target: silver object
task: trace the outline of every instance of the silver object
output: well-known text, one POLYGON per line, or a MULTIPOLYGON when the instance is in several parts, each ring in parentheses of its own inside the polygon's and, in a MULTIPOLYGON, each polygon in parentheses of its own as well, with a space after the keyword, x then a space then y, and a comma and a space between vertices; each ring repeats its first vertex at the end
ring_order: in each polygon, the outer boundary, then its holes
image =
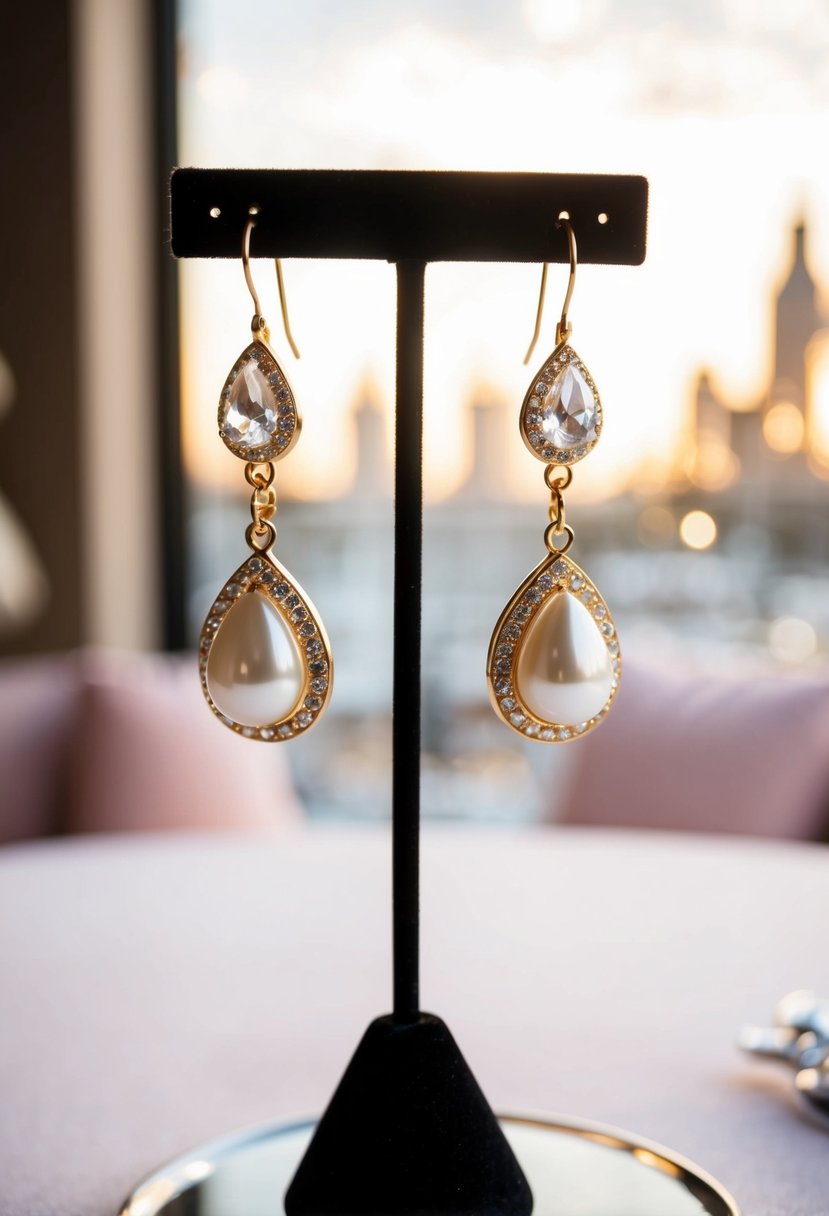
POLYGON ((738 1033, 738 1047, 752 1055, 781 1061, 795 1069, 795 1088, 823 1113, 829 1115, 829 999, 819 999, 813 991, 804 989, 791 992, 781 1000, 775 1009, 773 1026, 767 1027, 746 1026, 738 1033))

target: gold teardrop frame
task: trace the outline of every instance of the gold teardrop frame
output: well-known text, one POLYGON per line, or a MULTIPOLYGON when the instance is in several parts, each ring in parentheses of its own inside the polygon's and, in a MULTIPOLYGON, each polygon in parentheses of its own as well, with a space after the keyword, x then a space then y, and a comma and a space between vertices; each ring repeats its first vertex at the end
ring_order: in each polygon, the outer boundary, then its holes
POLYGON ((621 658, 615 625, 605 600, 585 572, 569 557, 549 554, 525 579, 510 600, 496 624, 489 647, 486 672, 489 696, 496 713, 505 724, 522 736, 541 742, 563 742, 588 733, 605 717, 617 692, 621 675, 621 658), (515 676, 521 651, 528 629, 540 608, 550 596, 567 592, 580 599, 592 615, 608 650, 613 674, 611 693, 606 703, 598 713, 585 721, 577 723, 561 723, 545 721, 534 714, 522 699, 515 676))
POLYGON ((292 389, 272 350, 262 338, 257 338, 242 351, 228 374, 220 395, 218 410, 218 426, 220 436, 225 444, 236 456, 249 462, 259 463, 279 460, 293 448, 300 435, 302 422, 292 389), (254 360, 272 388, 276 399, 278 416, 277 428, 268 442, 255 447, 250 447, 237 443, 229 437, 225 429, 225 417, 234 383, 249 360, 254 360))
POLYGON ((205 620, 199 642, 199 664, 201 685, 207 703, 222 723, 243 736, 269 742, 280 742, 307 732, 321 716, 331 695, 333 680, 333 665, 329 640, 314 605, 296 581, 267 550, 247 559, 234 573, 217 596, 205 620), (292 710, 285 717, 256 726, 238 724, 222 712, 212 699, 208 688, 207 667, 210 652, 226 614, 241 595, 257 592, 266 596, 291 632, 297 645, 303 670, 302 690, 292 710))
POLYGON ((569 466, 578 462, 593 450, 600 436, 603 423, 603 411, 598 390, 588 368, 566 340, 556 347, 535 376, 526 394, 520 411, 519 426, 522 439, 532 454, 545 463, 569 466), (556 377, 564 372, 569 364, 583 376, 595 399, 596 405, 596 420, 595 437, 591 440, 566 449, 545 441, 541 425, 541 409, 544 397, 551 387, 556 377))

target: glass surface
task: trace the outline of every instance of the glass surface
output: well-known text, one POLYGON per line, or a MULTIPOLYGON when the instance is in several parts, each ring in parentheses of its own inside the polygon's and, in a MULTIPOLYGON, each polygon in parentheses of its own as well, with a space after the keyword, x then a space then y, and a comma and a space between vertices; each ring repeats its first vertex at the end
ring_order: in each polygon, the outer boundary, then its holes
MULTIPOLYGON (((662 1148, 614 1130, 571 1121, 504 1118, 501 1123, 530 1184, 534 1197, 534 1216, 726 1216, 740 1216, 735 1202, 715 1181, 692 1164, 662 1148)), ((314 1130, 311 1123, 250 1130, 209 1144, 169 1164, 140 1185, 125 1203, 120 1216, 276 1216, 283 1211, 281 1200, 314 1130)))

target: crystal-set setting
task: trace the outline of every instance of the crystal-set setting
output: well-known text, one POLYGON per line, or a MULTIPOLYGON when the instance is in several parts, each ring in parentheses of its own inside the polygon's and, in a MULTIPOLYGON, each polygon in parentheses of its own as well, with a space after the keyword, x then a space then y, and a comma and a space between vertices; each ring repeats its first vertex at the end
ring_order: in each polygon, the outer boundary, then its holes
MULTIPOLYGON (((208 612, 199 642, 199 669, 203 693, 214 714, 227 726, 245 738, 279 742, 307 732, 322 714, 330 697, 333 681, 333 667, 328 639, 312 601, 270 553, 260 552, 246 560, 227 581, 208 612), (232 625, 233 614, 241 607, 255 609, 253 600, 244 601, 244 597, 258 597, 259 614, 265 621, 265 642, 269 632, 281 653, 272 657, 248 638, 248 649, 240 649, 231 677, 217 670, 216 658, 221 645, 222 631, 232 625), (244 703, 246 698, 252 714, 226 712, 230 705, 244 703), (260 712, 270 700, 275 709, 272 713, 260 712), (256 718, 256 722, 236 720, 250 716, 256 718), (231 686, 233 679, 238 683, 235 691, 231 686)), ((227 647, 230 657, 237 648, 233 637, 227 647)))
POLYGON ((534 379, 522 405, 519 424, 522 437, 529 450, 544 463, 569 466, 578 462, 591 451, 599 439, 603 423, 603 413, 598 391, 589 371, 574 350, 565 341, 556 347, 534 379))
POLYGON ((301 422, 293 393, 282 370, 269 346, 260 338, 256 338, 241 354, 228 375, 220 396, 218 412, 218 423, 220 435, 226 445, 235 455, 249 462, 265 462, 278 460, 290 451, 299 437, 301 422))
POLYGON ((621 657, 615 626, 606 602, 583 570, 568 557, 550 554, 532 571, 509 602, 495 628, 487 657, 487 686, 494 709, 505 724, 523 736, 539 742, 564 742, 587 733, 603 720, 616 696, 621 675, 621 657), (576 715, 551 715, 544 710, 551 700, 581 711, 576 715), (577 669, 575 679, 567 685, 567 664, 577 669), (558 635, 569 631, 569 638, 558 635))

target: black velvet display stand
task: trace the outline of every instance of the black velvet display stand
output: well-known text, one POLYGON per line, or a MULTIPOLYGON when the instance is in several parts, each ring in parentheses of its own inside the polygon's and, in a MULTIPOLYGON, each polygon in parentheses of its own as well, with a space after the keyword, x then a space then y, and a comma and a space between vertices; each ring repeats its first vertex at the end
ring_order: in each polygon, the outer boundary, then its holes
POLYGON ((172 177, 172 248, 177 257, 240 257, 241 238, 251 205, 260 208, 250 255, 264 257, 373 258, 397 264, 397 318, 393 772, 393 912, 394 1012, 372 1021, 348 1066, 283 1199, 288 1216, 438 1216, 528 1216, 533 1202, 529 1186, 498 1122, 444 1022, 419 1010, 420 651, 422 527, 422 418, 424 279, 426 264, 433 261, 567 261, 569 248, 557 216, 567 210, 577 235, 580 263, 641 264, 645 250, 647 182, 641 177, 585 175, 180 169, 172 177))

